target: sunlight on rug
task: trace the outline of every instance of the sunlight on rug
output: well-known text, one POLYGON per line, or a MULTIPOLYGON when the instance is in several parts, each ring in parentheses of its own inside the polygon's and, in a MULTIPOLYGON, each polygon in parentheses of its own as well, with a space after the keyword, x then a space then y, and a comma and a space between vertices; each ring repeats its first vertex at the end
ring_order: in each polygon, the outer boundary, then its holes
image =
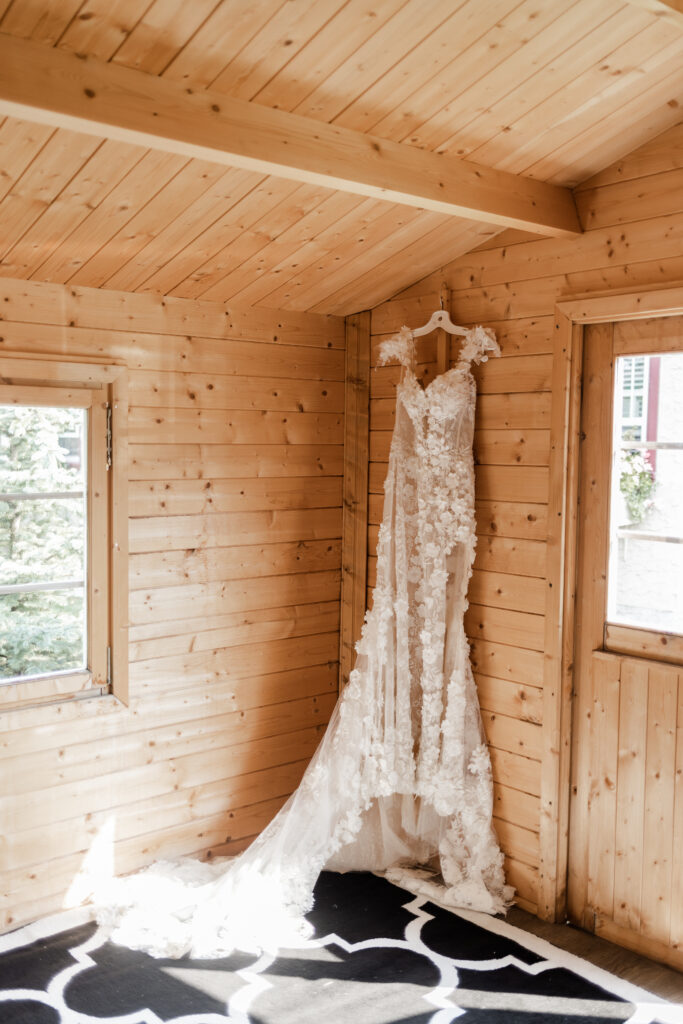
POLYGON ((220 960, 159 960, 109 943, 93 922, 74 924, 67 916, 0 937, 0 1021, 5 1024, 321 1024, 447 1024, 456 1020, 465 1024, 603 1024, 613 1021, 640 1024, 682 1024, 683 1007, 669 1003, 499 919, 464 911, 455 914, 369 873, 324 873, 318 881, 315 908, 309 916, 316 934, 295 948, 278 950, 278 956, 238 954, 220 960))

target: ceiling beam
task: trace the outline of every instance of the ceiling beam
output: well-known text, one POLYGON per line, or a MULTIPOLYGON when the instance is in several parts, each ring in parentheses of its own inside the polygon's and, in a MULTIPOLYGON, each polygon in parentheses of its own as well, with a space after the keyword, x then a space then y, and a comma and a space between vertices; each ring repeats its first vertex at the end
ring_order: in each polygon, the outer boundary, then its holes
POLYGON ((627 0, 632 6, 636 6, 649 11, 673 24, 678 28, 683 30, 683 0, 627 0))
POLYGON ((551 235, 572 235, 582 231, 572 195, 567 189, 408 146, 209 91, 195 92, 177 83, 125 67, 0 34, 0 114, 7 115, 263 173, 433 211, 551 235))

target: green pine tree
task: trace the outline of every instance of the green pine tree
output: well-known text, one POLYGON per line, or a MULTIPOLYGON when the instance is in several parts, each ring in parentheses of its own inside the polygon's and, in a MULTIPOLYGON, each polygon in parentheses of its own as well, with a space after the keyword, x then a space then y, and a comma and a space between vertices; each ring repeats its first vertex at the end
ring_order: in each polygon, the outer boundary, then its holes
MULTIPOLYGON (((79 438, 84 432, 82 410, 61 408, 0 406, 0 493, 72 491, 82 490, 84 479, 79 438)), ((82 579, 84 574, 84 502, 77 499, 0 500, 0 586, 70 579, 82 579)), ((83 663, 83 589, 0 595, 0 679, 78 667, 83 663)))

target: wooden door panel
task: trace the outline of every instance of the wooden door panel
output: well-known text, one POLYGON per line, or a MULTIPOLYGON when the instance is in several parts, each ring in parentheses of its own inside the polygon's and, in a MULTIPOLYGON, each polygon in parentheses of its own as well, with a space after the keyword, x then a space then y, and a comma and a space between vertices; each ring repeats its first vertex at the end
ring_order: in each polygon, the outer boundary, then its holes
POLYGON ((645 774, 647 739, 647 716, 642 713, 643 697, 647 692, 648 666, 645 662, 632 659, 617 659, 611 654, 610 659, 620 663, 619 746, 616 832, 615 895, 614 920, 619 926, 640 931, 645 795, 645 774))
POLYGON ((669 941, 670 931, 673 854, 674 786, 676 762, 676 725, 678 672, 651 664, 648 675, 647 716, 647 740, 645 774, 645 812, 642 887, 641 933, 659 941, 669 941))
POLYGON ((587 896, 589 909, 608 917, 613 917, 615 851, 614 846, 617 797, 618 746, 619 672, 618 660, 602 656, 597 652, 592 659, 592 682, 589 757, 589 832, 587 896))
POLYGON ((682 911, 683 841, 683 674, 678 668, 598 651, 592 654, 590 706, 588 798, 586 828, 589 839, 587 864, 585 924, 593 925, 595 933, 683 968, 682 911))

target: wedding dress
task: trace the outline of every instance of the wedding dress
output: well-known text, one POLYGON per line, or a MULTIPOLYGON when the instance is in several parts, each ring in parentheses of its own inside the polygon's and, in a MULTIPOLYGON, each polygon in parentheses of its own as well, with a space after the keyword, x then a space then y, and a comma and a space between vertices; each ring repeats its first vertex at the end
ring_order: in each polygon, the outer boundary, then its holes
POLYGON ((514 892, 504 882, 502 858, 492 826, 492 778, 463 622, 475 546, 473 442, 475 385, 469 366, 499 352, 493 333, 479 327, 467 332, 457 364, 422 389, 414 371, 414 338, 405 327, 381 348, 381 362, 398 361, 403 368, 396 396, 396 419, 390 453, 372 609, 366 614, 355 665, 322 740, 298 788, 272 822, 241 856, 214 865, 197 862, 163 863, 122 881, 100 917, 114 929, 114 940, 159 955, 223 956, 234 949, 272 948, 297 941, 321 869, 385 871, 387 878, 448 905, 495 913, 505 910, 514 892))

